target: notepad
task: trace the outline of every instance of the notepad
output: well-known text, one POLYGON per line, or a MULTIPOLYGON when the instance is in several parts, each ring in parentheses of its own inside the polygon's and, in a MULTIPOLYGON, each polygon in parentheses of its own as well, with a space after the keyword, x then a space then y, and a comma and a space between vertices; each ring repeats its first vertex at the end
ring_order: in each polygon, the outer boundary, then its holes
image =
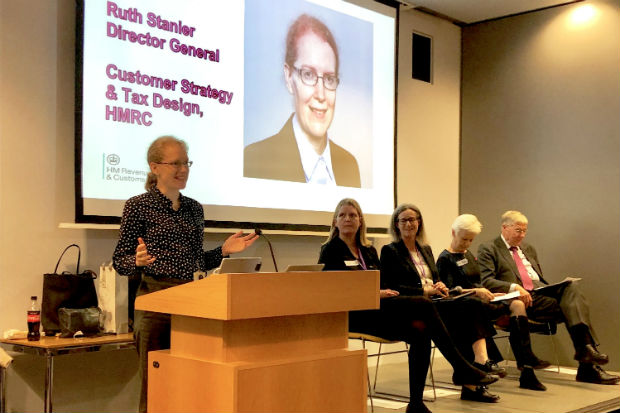
POLYGON ((540 287, 533 290, 533 292, 544 295, 549 294, 553 294, 568 285, 569 283, 582 280, 579 278, 571 277, 567 277, 560 282, 540 287))
POLYGON ((431 300, 435 302, 437 301, 448 300, 448 301, 455 300, 472 295, 476 292, 472 290, 465 292, 457 295, 444 297, 438 296, 431 297, 431 300))
POLYGON ((505 294, 500 296, 496 296, 491 302, 496 302, 513 299, 516 298, 520 296, 520 292, 518 291, 513 291, 513 292, 505 294))

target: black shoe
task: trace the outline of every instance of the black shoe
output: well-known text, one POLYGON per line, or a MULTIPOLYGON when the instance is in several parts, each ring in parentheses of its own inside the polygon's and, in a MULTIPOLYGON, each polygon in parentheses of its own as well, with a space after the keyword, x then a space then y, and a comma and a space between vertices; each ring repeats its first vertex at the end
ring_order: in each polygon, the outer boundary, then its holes
POLYGON ((415 402, 407 404, 406 413, 432 413, 422 401, 418 402, 415 402))
POLYGON ((502 367, 498 366, 498 364, 491 361, 492 360, 487 360, 484 365, 476 362, 473 363, 474 366, 479 369, 490 374, 496 375, 502 378, 506 377, 507 373, 506 369, 502 367))
POLYGON ((593 345, 587 344, 584 348, 576 352, 574 359, 582 363, 599 365, 603 365, 608 363, 609 359, 607 355, 602 353, 598 352, 593 345))
POLYGON ((536 362, 532 364, 533 369, 539 370, 540 369, 545 369, 552 365, 551 364, 550 362, 545 360, 539 359, 536 356, 535 361, 536 362))
POLYGON ((457 373, 456 371, 453 373, 452 380, 455 385, 488 385, 496 382, 500 377, 490 374, 488 374, 481 370, 476 368, 473 368, 466 373, 457 373))
POLYGON ((496 395, 489 392, 486 386, 477 386, 475 390, 471 390, 470 388, 463 386, 461 394, 461 400, 466 400, 480 402, 491 403, 495 403, 499 401, 500 397, 499 395, 496 395))
POLYGON ((519 380, 520 384, 520 388, 538 391, 546 391, 546 386, 539 381, 534 372, 533 368, 527 367, 523 369, 519 380))
POLYGON ((577 372, 576 379, 577 381, 590 383, 610 385, 614 385, 620 382, 620 377, 606 373, 600 366, 589 364, 580 364, 577 372))
POLYGON ((536 370, 545 369, 552 365, 551 364, 550 362, 545 360, 539 359, 536 357, 533 363, 529 365, 524 366, 522 365, 518 365, 517 367, 519 371, 521 371, 526 367, 530 367, 536 370))

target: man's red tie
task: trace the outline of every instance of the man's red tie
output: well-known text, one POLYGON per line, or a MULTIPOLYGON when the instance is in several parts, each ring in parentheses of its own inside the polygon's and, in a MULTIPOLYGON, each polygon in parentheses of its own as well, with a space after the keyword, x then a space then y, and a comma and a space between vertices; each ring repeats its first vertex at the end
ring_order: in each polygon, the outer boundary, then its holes
POLYGON ((533 288, 533 283, 521 258, 518 253, 518 247, 510 247, 512 254, 514 260, 517 266, 521 279, 524 288, 530 292, 533 288))

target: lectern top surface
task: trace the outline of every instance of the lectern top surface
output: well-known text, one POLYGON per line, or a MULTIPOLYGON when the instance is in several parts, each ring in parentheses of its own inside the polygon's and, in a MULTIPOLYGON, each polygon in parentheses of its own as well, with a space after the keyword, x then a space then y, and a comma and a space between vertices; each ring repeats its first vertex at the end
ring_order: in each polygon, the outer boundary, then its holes
POLYGON ((225 320, 232 320, 304 314, 314 314, 379 308, 379 271, 311 271, 303 272, 275 273, 271 272, 242 274, 238 273, 215 274, 203 279, 137 297, 135 309, 195 317, 225 320))

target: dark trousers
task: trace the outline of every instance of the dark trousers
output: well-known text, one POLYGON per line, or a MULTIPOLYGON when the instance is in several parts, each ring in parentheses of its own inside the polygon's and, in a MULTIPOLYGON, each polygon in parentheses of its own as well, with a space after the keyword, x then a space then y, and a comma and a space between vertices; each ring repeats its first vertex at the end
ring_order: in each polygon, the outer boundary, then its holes
POLYGON ((463 372, 473 368, 461 354, 437 311, 436 306, 427 298, 420 296, 399 296, 381 300, 380 309, 351 312, 349 318, 349 331, 373 335, 392 340, 401 340, 411 344, 408 357, 410 402, 414 404, 421 403, 428 369, 430 364, 431 344, 431 339, 456 371, 463 372))
MULTIPOLYGON (((170 348, 170 324, 171 316, 168 314, 146 311, 142 311, 136 310, 134 316, 134 336, 139 357, 141 382, 141 390, 139 412, 147 412, 148 371, 148 352, 170 348)), ((170 279, 158 279, 148 276, 143 276, 139 287, 136 296, 147 294, 165 289, 188 282, 184 280, 170 279)))
POLYGON ((535 291, 532 292, 532 305, 527 310, 528 317, 534 320, 541 320, 545 321, 550 319, 559 323, 564 322, 569 329, 580 324, 586 325, 593 339, 598 342, 590 319, 589 310, 589 305, 585 296, 575 282, 572 282, 563 287, 547 291, 544 295, 535 291))
POLYGON ((493 324, 489 316, 489 311, 485 303, 477 298, 464 297, 456 300, 439 300, 434 303, 437 308, 439 314, 462 355, 469 361, 474 361, 474 356, 472 344, 479 339, 485 339, 487 343, 487 351, 490 359, 496 362, 503 360, 502 356, 495 344, 490 338, 496 334, 493 324))

